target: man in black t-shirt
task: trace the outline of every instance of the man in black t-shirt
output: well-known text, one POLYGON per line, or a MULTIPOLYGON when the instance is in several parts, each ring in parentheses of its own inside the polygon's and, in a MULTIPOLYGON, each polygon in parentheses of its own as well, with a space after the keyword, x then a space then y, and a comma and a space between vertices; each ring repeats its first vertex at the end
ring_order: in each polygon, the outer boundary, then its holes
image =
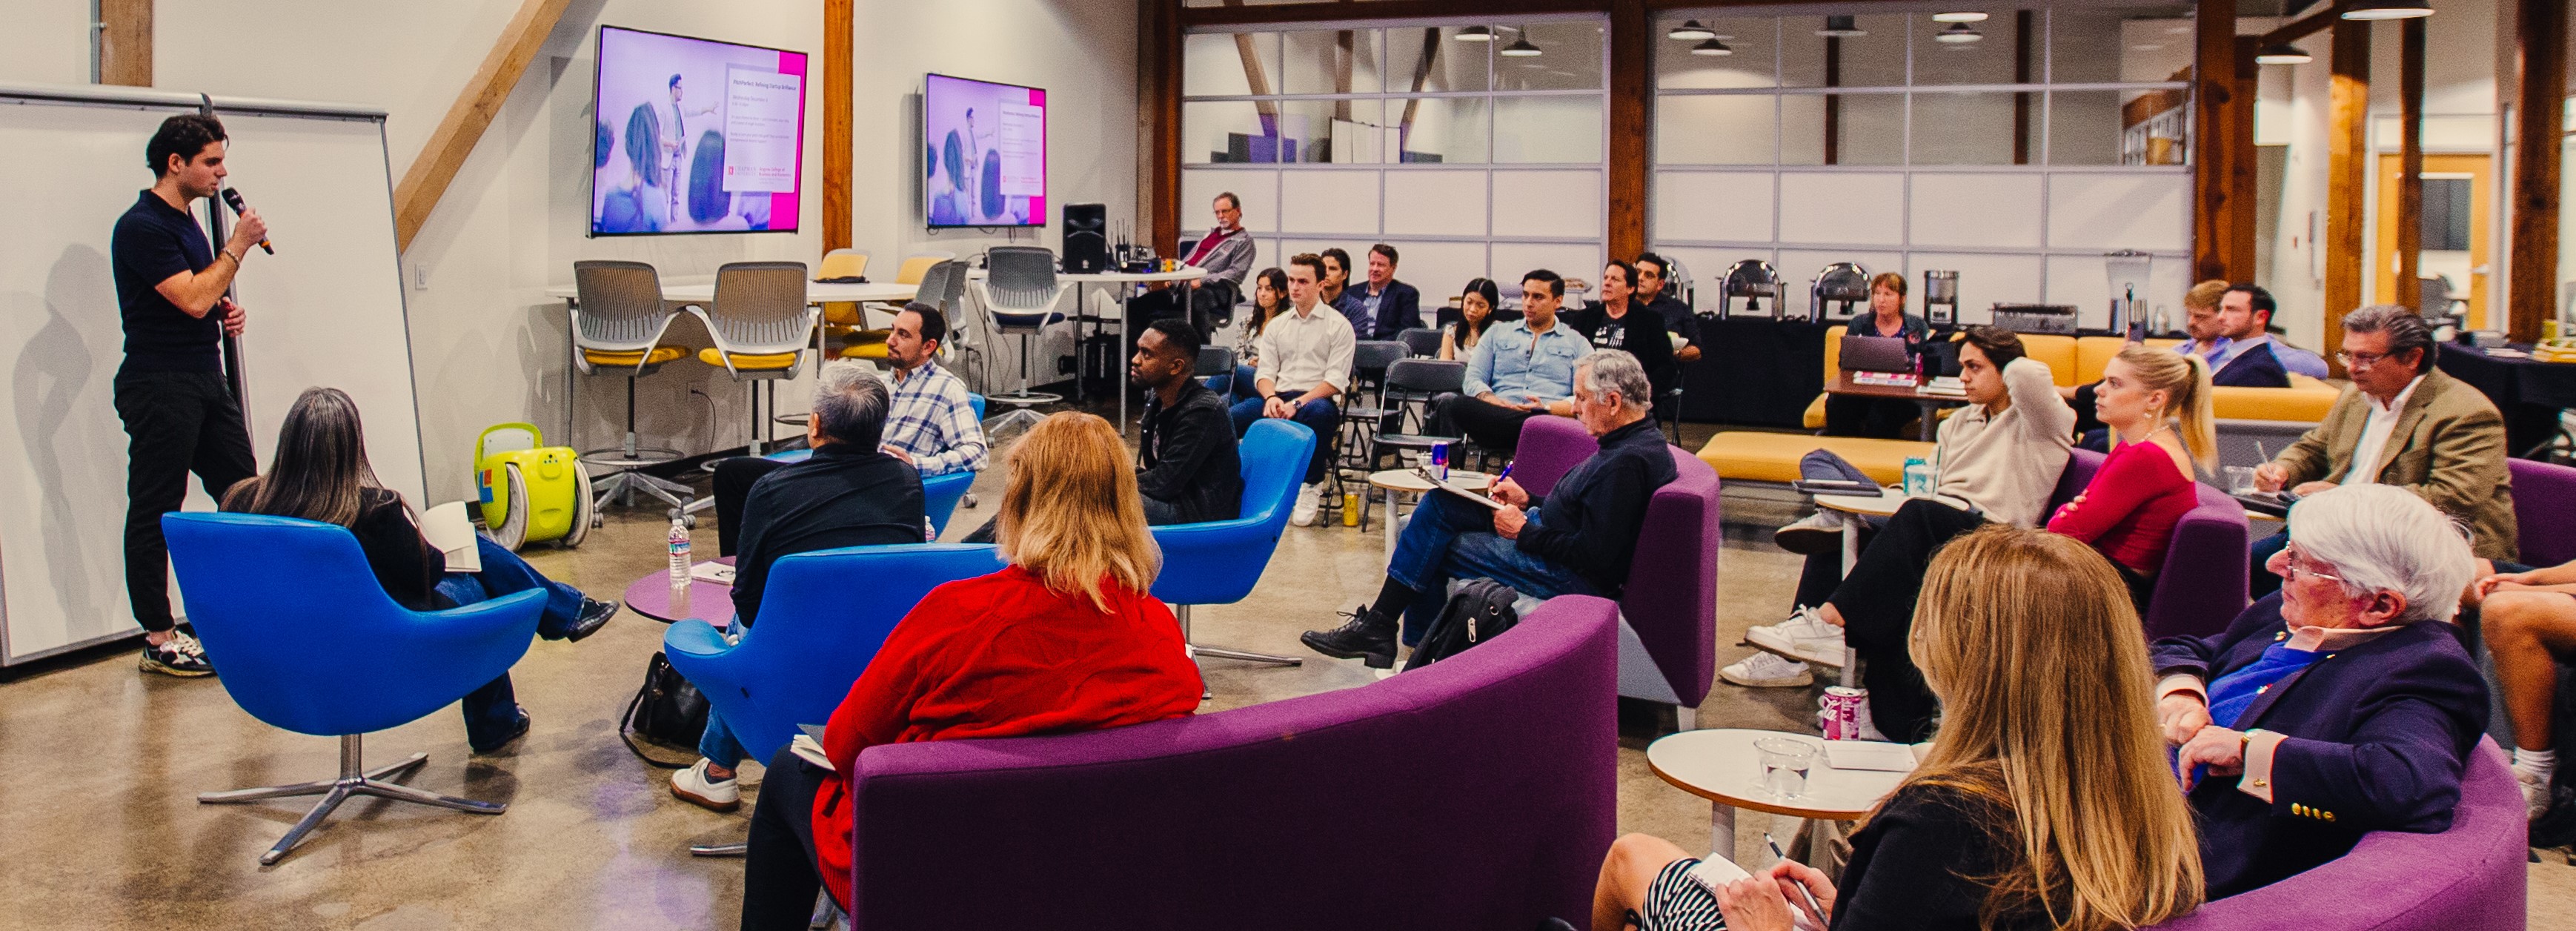
POLYGON ((1636 261, 1635 300, 1663 319, 1667 330, 1682 342, 1675 348, 1674 359, 1677 363, 1686 364, 1698 361, 1703 353, 1699 344, 1698 322, 1692 308, 1674 297, 1668 287, 1670 276, 1669 262, 1657 254, 1649 252, 1640 254, 1636 261))
POLYGON ((195 639, 176 630, 167 592, 168 568, 160 517, 181 508, 190 471, 218 501, 233 484, 257 473, 241 408, 221 370, 220 339, 242 331, 245 313, 225 295, 251 247, 266 238, 266 226, 255 210, 244 212, 221 251, 213 249, 191 209, 194 201, 215 196, 225 175, 226 136, 220 123, 210 116, 183 114, 165 119, 146 148, 156 180, 116 222, 110 248, 125 338, 125 359, 114 379, 114 404, 129 436, 129 508, 125 532, 125 571, 134 616, 146 632, 141 669, 185 677, 213 673, 195 639))

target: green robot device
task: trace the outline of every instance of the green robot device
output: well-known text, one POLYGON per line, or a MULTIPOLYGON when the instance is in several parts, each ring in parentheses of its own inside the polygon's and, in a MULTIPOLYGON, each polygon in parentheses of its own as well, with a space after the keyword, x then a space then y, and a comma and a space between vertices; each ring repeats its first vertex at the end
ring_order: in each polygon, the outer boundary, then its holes
POLYGON ((544 446, 539 428, 527 423, 506 423, 487 428, 478 439, 476 447, 476 479, 486 535, 499 544, 514 551, 531 542, 554 540, 566 547, 578 546, 598 520, 589 495, 590 481, 585 467, 570 447, 544 446))

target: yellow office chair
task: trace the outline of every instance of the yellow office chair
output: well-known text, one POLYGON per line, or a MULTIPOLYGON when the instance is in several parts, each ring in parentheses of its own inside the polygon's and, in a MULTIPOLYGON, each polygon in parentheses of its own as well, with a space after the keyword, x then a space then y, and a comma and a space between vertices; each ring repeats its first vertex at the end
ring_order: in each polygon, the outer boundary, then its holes
MULTIPOLYGON (((807 266, 800 262, 735 262, 720 266, 710 307, 689 306, 684 309, 702 321, 716 346, 698 351, 698 359, 708 365, 723 368, 736 382, 767 381, 773 409, 775 381, 797 377, 819 321, 819 311, 809 305, 806 298, 807 266)), ((755 385, 751 391, 750 452, 756 456, 766 451, 768 424, 760 415, 762 391, 755 385)))
POLYGON ((587 464, 612 470, 592 477, 590 493, 595 496, 594 508, 605 506, 613 497, 630 504, 637 490, 671 504, 673 516, 679 516, 695 494, 691 486, 646 474, 640 469, 684 458, 680 450, 639 445, 635 415, 635 380, 684 355, 683 349, 659 344, 676 313, 665 303, 653 265, 629 261, 585 260, 575 262, 577 298, 569 313, 573 368, 584 375, 623 375, 627 382, 626 428, 621 446, 583 452, 578 457, 587 464))

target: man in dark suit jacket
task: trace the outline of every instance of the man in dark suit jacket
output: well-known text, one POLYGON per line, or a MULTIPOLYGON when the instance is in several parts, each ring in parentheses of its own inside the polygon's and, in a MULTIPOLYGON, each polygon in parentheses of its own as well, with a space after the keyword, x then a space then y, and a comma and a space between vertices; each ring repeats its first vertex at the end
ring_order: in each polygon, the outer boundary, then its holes
POLYGON ((1417 290, 1413 286, 1393 279, 1398 254, 1392 246, 1381 243, 1370 247, 1366 281, 1347 288, 1340 306, 1358 338, 1368 340, 1393 340, 1403 329, 1424 327, 1417 290))
POLYGON ((2415 494, 2385 484, 2338 487, 2301 500, 2290 514, 2294 542, 2266 567, 2286 580, 2280 591, 2249 606, 2222 634, 2160 639, 2150 653, 2160 679, 2157 713, 2201 826, 2201 847, 2210 900, 2257 888, 2343 856, 2368 831, 2438 832, 2450 827, 2468 757, 2488 724, 2488 691, 2451 617, 2476 566, 2465 539, 2452 521, 2415 494))

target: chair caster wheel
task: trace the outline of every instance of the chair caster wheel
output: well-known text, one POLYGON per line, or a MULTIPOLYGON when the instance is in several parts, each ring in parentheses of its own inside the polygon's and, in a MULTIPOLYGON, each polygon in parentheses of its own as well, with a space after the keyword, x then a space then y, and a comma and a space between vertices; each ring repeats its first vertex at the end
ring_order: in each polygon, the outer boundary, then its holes
POLYGON ((590 526, 593 528, 599 528, 604 526, 604 515, 594 514, 590 519, 590 526))

